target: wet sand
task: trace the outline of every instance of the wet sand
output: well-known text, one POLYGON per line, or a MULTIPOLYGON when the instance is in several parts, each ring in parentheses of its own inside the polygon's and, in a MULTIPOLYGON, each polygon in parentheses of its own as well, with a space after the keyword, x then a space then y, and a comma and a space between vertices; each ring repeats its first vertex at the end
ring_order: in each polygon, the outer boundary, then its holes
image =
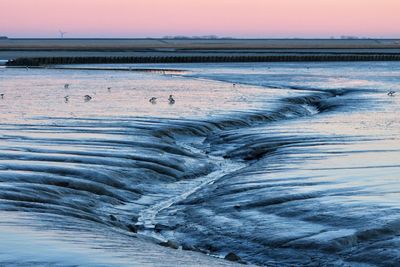
MULTIPOLYGON (((1 99, 0 164, 0 233, 4 253, 0 255, 0 264, 33 266, 27 244, 38 244, 36 234, 50 241, 35 247, 36 266, 79 263, 91 266, 124 266, 133 262, 146 266, 210 266, 231 264, 194 253, 198 251, 221 258, 233 252, 245 262, 269 266, 396 266, 400 258, 399 170, 400 146, 399 97, 386 95, 390 89, 398 92, 400 62, 328 63, 185 64, 186 72, 176 75, 145 72, 43 69, 0 68, 1 99), (55 243, 60 244, 52 254, 45 249, 55 243), (30 229, 25 237, 18 236, 22 227, 30 229), (77 248, 84 250, 84 257, 74 257, 77 248), (167 102, 170 94, 175 96, 176 102, 173 106, 167 102), (158 244, 192 251, 168 250, 158 244), (158 97, 157 103, 148 102, 150 97, 158 97), (85 101, 84 95, 92 95, 91 101, 85 101), (66 256, 71 255, 73 262, 67 261, 66 256)), ((181 64, 159 65, 151 67, 174 69, 183 68, 181 64)), ((113 68, 134 68, 138 65, 114 65, 113 68)))

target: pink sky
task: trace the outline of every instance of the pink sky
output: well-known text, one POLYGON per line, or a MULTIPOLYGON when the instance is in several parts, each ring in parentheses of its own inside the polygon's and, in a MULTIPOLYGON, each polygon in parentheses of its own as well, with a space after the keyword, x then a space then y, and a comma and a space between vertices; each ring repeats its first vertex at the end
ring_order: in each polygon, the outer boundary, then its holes
POLYGON ((6 35, 10 37, 58 37, 58 29, 69 32, 65 37, 161 37, 167 35, 208 35, 213 34, 221 36, 250 37, 325 37, 345 35, 353 35, 371 37, 400 37, 400 0, 0 0, 0 35, 6 35))

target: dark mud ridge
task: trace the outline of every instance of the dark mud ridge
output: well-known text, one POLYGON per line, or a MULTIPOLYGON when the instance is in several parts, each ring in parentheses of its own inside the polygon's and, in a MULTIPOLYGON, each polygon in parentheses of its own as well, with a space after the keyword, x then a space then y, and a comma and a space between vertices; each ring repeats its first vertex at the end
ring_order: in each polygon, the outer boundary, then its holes
POLYGON ((128 57, 124 56, 116 57, 57 57, 25 58, 19 58, 10 60, 5 64, 8 66, 38 66, 55 65, 78 64, 111 64, 134 63, 197 63, 208 62, 212 63, 219 62, 295 62, 334 61, 395 61, 400 60, 400 54, 396 53, 373 54, 369 53, 338 53, 302 54, 292 54, 278 53, 280 54, 264 55, 216 55, 210 56, 206 55, 192 56, 140 56, 128 57))

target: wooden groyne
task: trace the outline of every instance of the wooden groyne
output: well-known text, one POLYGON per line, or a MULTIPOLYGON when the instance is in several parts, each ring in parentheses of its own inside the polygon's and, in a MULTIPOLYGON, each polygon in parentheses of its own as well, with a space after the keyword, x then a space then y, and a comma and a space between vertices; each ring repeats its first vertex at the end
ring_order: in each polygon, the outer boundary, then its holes
POLYGON ((194 56, 151 56, 117 57, 51 57, 29 58, 18 58, 13 60, 9 60, 6 64, 8 66, 37 66, 56 65, 79 64, 98 64, 145 63, 177 63, 228 62, 301 62, 324 61, 396 61, 400 60, 400 54, 396 53, 392 54, 319 54, 309 55, 299 54, 295 55, 291 54, 281 55, 234 55, 194 56))

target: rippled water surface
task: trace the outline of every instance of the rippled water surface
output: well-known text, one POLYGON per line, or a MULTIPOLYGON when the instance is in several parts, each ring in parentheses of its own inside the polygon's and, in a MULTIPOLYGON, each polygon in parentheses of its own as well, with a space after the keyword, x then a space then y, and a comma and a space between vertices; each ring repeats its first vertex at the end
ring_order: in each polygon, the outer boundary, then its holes
MULTIPOLYGON (((400 95, 387 96, 389 90, 399 90, 400 62, 348 63, 192 64, 138 66, 186 70, 182 72, 167 71, 145 72, 113 70, 44 69, 0 69, 0 93, 5 94, 0 101, 0 218, 0 263, 4 265, 115 266, 148 265, 170 266, 179 265, 232 265, 229 261, 218 259, 233 251, 243 262, 269 266, 352 265, 395 266, 400 260, 400 141, 400 95), (172 105, 167 102, 171 93, 177 101, 172 105), (150 97, 157 97, 156 103, 149 103, 150 97)), ((135 66, 117 65, 111 67, 128 70, 135 66)))

